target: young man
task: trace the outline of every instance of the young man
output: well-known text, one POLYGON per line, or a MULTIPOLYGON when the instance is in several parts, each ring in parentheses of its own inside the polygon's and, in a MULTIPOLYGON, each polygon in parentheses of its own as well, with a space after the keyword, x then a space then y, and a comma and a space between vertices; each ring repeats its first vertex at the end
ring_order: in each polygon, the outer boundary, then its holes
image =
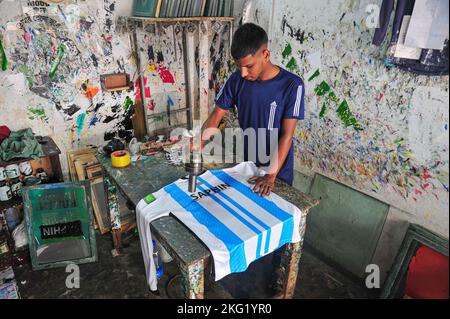
MULTIPOLYGON (((248 23, 240 27, 234 34, 231 53, 238 68, 230 77, 216 97, 216 107, 203 126, 203 131, 208 128, 217 128, 227 111, 233 107, 237 108, 240 127, 244 130, 252 127, 256 132, 256 146, 261 142, 266 144, 266 153, 270 148, 270 134, 278 129, 278 145, 276 154, 268 154, 272 159, 269 171, 264 177, 255 176, 250 179, 249 183, 255 183, 253 190, 263 196, 267 196, 274 189, 276 177, 292 186, 293 180, 294 152, 293 137, 298 120, 304 119, 304 97, 305 87, 301 78, 273 64, 270 59, 270 52, 268 48, 268 36, 262 28, 254 24, 248 23), (259 136, 258 132, 260 128, 267 129, 266 134, 259 136), (266 141, 257 141, 261 138, 266 141)), ((275 269, 270 285, 274 294, 281 293, 284 280, 281 268, 281 256, 286 249, 279 249, 274 253, 273 262, 275 269)), ((248 143, 244 143, 244 160, 248 161, 250 156, 248 147, 248 143)), ((259 166, 268 164, 256 157, 256 165, 259 166)), ((205 133, 202 137, 202 143, 210 137, 205 133)))
MULTIPOLYGON (((276 177, 292 186, 293 180, 294 154, 293 137, 298 120, 304 119, 304 96, 305 88, 301 78, 273 64, 270 59, 270 52, 268 48, 268 36, 262 28, 252 23, 248 23, 241 26, 234 34, 231 53, 238 68, 230 77, 216 97, 216 107, 203 126, 203 131, 208 128, 217 128, 227 111, 232 107, 237 106, 239 123, 242 130, 252 128, 256 131, 257 145, 262 142, 266 144, 266 153, 270 148, 270 137, 274 130, 278 130, 278 139, 277 154, 267 154, 272 158, 270 163, 265 163, 256 156, 256 166, 271 164, 267 174, 263 177, 254 176, 248 181, 256 184, 253 190, 263 196, 267 196, 274 188, 276 177), (260 137, 258 132, 261 128, 266 130, 266 134, 260 137), (259 141, 260 138, 266 141, 259 141)), ((249 152, 249 145, 244 142, 244 160, 247 161, 253 157, 249 152)), ((202 143, 210 138, 205 133, 202 137, 202 143)))

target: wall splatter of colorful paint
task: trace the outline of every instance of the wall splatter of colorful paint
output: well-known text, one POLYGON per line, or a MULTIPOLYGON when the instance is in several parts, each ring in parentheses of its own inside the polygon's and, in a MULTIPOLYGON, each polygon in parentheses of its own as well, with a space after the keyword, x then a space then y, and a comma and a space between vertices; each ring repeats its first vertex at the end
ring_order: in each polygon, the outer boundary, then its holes
POLYGON ((134 89, 112 93, 101 90, 100 75, 121 72, 135 74, 135 62, 132 58, 129 34, 117 34, 114 25, 116 0, 97 0, 95 1, 78 1, 75 5, 60 5, 54 13, 42 15, 38 14, 28 15, 22 14, 21 2, 3 1, 0 5, 0 11, 9 13, 0 17, 0 35, 8 61, 8 69, 0 74, 0 101, 1 123, 10 126, 13 130, 30 126, 36 134, 51 135, 63 152, 68 149, 83 147, 90 144, 98 145, 115 136, 126 138, 131 137, 131 109, 127 101, 134 96, 134 89))
MULTIPOLYGON (((272 37, 271 49, 275 62, 302 77, 306 85, 306 119, 299 124, 295 137, 296 153, 296 168, 311 177, 314 173, 323 174, 403 210, 411 222, 417 222, 448 237, 449 202, 448 191, 449 176, 448 147, 448 129, 449 77, 433 77, 419 76, 393 68, 389 68, 383 63, 386 47, 379 48, 371 45, 374 30, 366 27, 366 7, 374 1, 366 0, 315 1, 311 0, 297 1, 281 0, 276 2, 269 33, 272 37)), ((259 10, 265 16, 272 14, 266 12, 269 4, 259 5, 259 1, 253 1, 253 12, 259 10)), ((271 19, 265 18, 265 25, 271 19)))
MULTIPOLYGON (((27 2, 13 1, 1 1, 0 29, 2 70, 0 74, 0 102, 1 124, 6 124, 13 130, 31 127, 35 134, 52 136, 62 151, 92 145, 101 145, 116 136, 129 140, 133 132, 131 118, 134 101, 145 93, 148 115, 157 115, 150 119, 148 125, 150 131, 166 127, 176 127, 186 123, 186 113, 177 112, 178 108, 187 108, 183 59, 182 30, 187 24, 149 24, 138 27, 138 48, 141 60, 144 88, 144 92, 140 93, 139 78, 131 46, 131 32, 116 22, 120 15, 130 15, 132 2, 121 2, 113 0, 94 0, 90 1, 69 1, 60 5, 50 5, 45 13, 23 14, 22 5, 27 2), (132 82, 128 91, 108 92, 101 89, 100 75, 121 72, 130 74, 132 82), (171 111, 170 121, 164 114, 171 111)), ((198 108, 199 95, 203 94, 212 106, 215 95, 229 74, 228 51, 229 28, 225 25, 210 23, 206 31, 208 39, 208 58, 199 57, 199 31, 195 27, 192 31, 195 36, 196 79, 201 78, 206 85, 197 87, 194 108, 198 108), (197 68, 202 63, 202 72, 197 68)), ((67 172, 66 163, 62 160, 63 170, 67 172)))
MULTIPOLYGON (((232 68, 230 64, 229 51, 230 28, 227 23, 213 22, 205 24, 204 31, 200 30, 200 24, 173 23, 145 24, 138 31, 138 48, 142 65, 142 70, 145 94, 147 102, 146 106, 148 114, 151 118, 149 122, 149 131, 158 130, 169 127, 183 126, 187 124, 186 112, 177 112, 187 107, 186 100, 186 82, 184 64, 183 32, 190 35, 193 45, 193 52, 195 67, 192 75, 193 85, 193 95, 194 119, 199 119, 199 103, 201 96, 208 99, 207 105, 214 107, 213 99, 227 78, 232 68), (207 45, 207 55, 200 58, 201 45, 207 45), (200 45, 200 36, 201 31, 209 40, 200 45)), ((139 97, 141 93, 137 82, 136 97, 139 97)))

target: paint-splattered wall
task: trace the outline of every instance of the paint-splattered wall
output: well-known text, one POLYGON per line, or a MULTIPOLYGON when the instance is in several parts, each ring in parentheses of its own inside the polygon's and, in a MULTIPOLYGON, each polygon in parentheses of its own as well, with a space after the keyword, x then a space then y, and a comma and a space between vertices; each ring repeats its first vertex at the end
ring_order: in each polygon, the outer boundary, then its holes
MULTIPOLYGON (((383 201, 405 212, 408 220, 421 224, 448 237, 449 222, 449 201, 448 186, 449 180, 448 129, 449 77, 430 77, 414 75, 394 68, 388 69, 383 61, 386 46, 379 48, 371 45, 374 30, 366 27, 366 6, 373 3, 382 4, 377 0, 340 0, 336 1, 314 0, 276 0, 272 20, 272 52, 275 62, 303 77, 307 85, 306 120, 299 124, 295 137, 296 153, 296 168, 303 173, 311 176, 316 172, 323 174, 383 201)), ((267 15, 268 4, 253 0, 255 7, 263 11, 260 16, 267 15)))
MULTIPOLYGON (((74 149, 90 145, 101 145, 115 136, 129 139, 132 134, 131 112, 133 103, 140 96, 139 77, 132 49, 132 34, 122 25, 117 23, 119 16, 131 16, 132 1, 100 0, 70 0, 59 6, 54 6, 44 14, 39 12, 27 16, 23 12, 23 4, 28 1, 0 1, 0 36, 8 62, 7 71, 0 71, 0 124, 8 125, 12 131, 31 126, 35 134, 52 136, 64 155, 66 150, 74 149), (101 89, 100 75, 121 72, 130 74, 132 82, 128 91, 108 92, 101 89)), ((141 66, 145 84, 146 107, 149 115, 165 112, 169 107, 174 115, 170 123, 162 116, 156 116, 150 119, 148 124, 151 131, 165 126, 174 128, 186 122, 186 113, 175 113, 177 109, 186 108, 181 29, 184 25, 166 25, 158 24, 156 29, 149 25, 138 28, 138 48, 142 61, 141 66)), ((195 39, 196 66, 196 79, 205 78, 204 86, 197 85, 194 106, 198 107, 199 94, 205 96, 209 105, 213 106, 213 98, 229 74, 229 28, 225 25, 211 23, 205 32, 208 38, 207 55, 201 56, 199 52, 199 32, 195 39), (208 65, 207 72, 200 73, 199 67, 201 63, 208 65)), ((63 171, 67 173, 67 163, 62 156, 63 171)))
POLYGON ((139 26, 137 40, 141 63, 141 72, 144 77, 147 114, 150 116, 148 124, 150 132, 157 130, 184 126, 188 123, 186 111, 181 111, 189 107, 186 103, 186 82, 184 64, 183 28, 192 41, 192 58, 193 65, 191 78, 193 106, 193 120, 200 119, 200 95, 207 99, 205 112, 211 111, 214 104, 213 99, 228 76, 231 68, 229 55, 230 33, 230 23, 215 22, 202 24, 203 29, 198 22, 194 23, 150 23, 139 26), (201 44, 200 38, 203 34, 207 40, 201 44), (199 52, 204 50, 205 56, 199 52))
MULTIPOLYGON (((57 13, 27 16, 22 13, 21 1, 4 1, 0 3, 0 34, 8 61, 8 70, 0 73, 0 105, 1 123, 7 125, 13 130, 31 126, 35 134, 51 135, 64 154, 66 150, 91 144, 99 145, 119 132, 122 137, 131 134, 130 100, 135 98, 133 90, 112 93, 101 90, 100 75, 120 72, 135 73, 135 63, 131 56, 129 35, 120 35, 115 32, 115 0, 94 0, 92 1, 78 1, 76 6, 61 6, 57 13), (51 78, 52 66, 56 70, 51 78)), ((66 172, 66 161, 62 160, 63 168, 66 172)))

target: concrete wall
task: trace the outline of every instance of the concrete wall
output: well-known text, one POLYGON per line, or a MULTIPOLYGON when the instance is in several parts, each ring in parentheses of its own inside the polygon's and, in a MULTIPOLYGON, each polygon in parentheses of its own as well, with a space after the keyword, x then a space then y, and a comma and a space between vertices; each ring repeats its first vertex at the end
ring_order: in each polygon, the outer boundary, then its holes
POLYGON ((306 81, 306 119, 299 123, 295 137, 297 186, 304 190, 308 189, 315 174, 321 174, 390 205, 390 210, 373 259, 389 264, 395 256, 408 222, 417 223, 448 238, 449 228, 448 163, 448 129, 449 77, 433 77, 419 76, 393 68, 389 69, 384 63, 386 45, 380 48, 370 44, 375 30, 368 27, 366 22, 370 17, 366 10, 367 5, 375 3, 380 5, 382 0, 362 0, 283 0, 269 1, 252 1, 252 13, 248 21, 258 22, 257 15, 262 26, 267 27, 272 38, 271 49, 274 62, 301 76, 306 81), (354 126, 346 127, 337 112, 338 105, 345 100, 363 131, 356 130, 354 126), (327 83, 335 94, 337 103, 319 96, 313 91, 321 82, 327 83), (307 81, 318 69, 321 74, 312 80, 307 81))

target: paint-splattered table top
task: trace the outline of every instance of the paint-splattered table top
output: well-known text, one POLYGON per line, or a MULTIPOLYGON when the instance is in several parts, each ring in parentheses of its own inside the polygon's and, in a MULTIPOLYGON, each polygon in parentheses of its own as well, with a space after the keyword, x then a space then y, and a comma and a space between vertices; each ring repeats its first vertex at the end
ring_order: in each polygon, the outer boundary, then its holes
MULTIPOLYGON (((51 156, 60 154, 61 152, 60 150, 51 137, 47 136, 43 136, 45 137, 37 137, 38 140, 42 147, 44 153, 43 157, 51 156)), ((17 158, 7 162, 0 160, 0 167, 12 164, 16 164, 27 160, 33 160, 30 158, 17 158)))
MULTIPOLYGON (((117 169, 112 167, 110 158, 100 154, 96 156, 108 175, 112 178, 119 188, 122 194, 136 206, 141 199, 150 194, 187 175, 183 166, 174 166, 169 164, 161 153, 159 153, 136 162, 125 168, 117 169)), ((151 223, 152 231, 157 238, 161 238, 171 247, 166 247, 171 255, 183 264, 189 265, 199 260, 209 258, 210 253, 206 246, 187 228, 173 216, 163 217, 151 223)), ((290 186, 280 181, 277 181, 275 193, 292 203, 303 211, 307 211, 312 207, 317 205, 318 201, 290 186)), ((219 164, 205 166, 205 169, 216 169, 233 166, 229 164, 219 164)))

